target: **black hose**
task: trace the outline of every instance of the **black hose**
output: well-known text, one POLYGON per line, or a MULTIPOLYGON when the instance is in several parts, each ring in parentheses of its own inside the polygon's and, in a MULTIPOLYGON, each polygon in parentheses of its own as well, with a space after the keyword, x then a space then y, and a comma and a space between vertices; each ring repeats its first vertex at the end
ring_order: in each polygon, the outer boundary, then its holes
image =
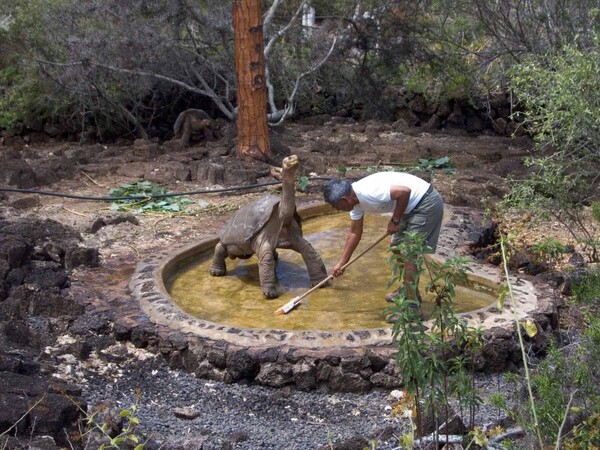
MULTIPOLYGON (((173 193, 159 194, 137 195, 118 197, 109 197, 88 196, 68 194, 54 192, 42 191, 31 189, 20 189, 16 188, 0 187, 0 192, 12 192, 43 195, 85 200, 102 201, 133 200, 140 200, 156 198, 161 198, 191 195, 216 193, 250 189, 260 187, 281 184, 281 181, 272 181, 270 182, 260 183, 248 185, 208 190, 201 190, 173 193)), ((333 177, 323 177, 317 176, 307 178, 310 180, 329 180, 333 177)))

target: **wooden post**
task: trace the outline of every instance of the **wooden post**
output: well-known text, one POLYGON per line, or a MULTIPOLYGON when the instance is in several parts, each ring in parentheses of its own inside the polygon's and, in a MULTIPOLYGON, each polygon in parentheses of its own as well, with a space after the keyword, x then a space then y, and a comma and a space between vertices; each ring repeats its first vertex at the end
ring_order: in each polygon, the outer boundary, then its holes
POLYGON ((261 0, 232 0, 233 16, 235 63, 237 82, 237 102, 238 114, 237 118, 238 140, 237 156, 245 159, 250 158, 265 161, 269 160, 272 155, 269 140, 267 117, 267 93, 265 81, 265 65, 261 5, 261 0))

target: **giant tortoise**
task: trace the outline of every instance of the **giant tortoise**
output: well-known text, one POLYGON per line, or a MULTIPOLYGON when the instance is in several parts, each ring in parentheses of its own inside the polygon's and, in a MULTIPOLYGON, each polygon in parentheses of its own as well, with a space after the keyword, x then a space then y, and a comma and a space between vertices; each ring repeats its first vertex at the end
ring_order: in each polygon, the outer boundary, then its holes
POLYGON ((283 159, 281 171, 282 191, 281 197, 273 195, 264 196, 239 209, 219 233, 220 242, 216 245, 210 272, 212 276, 222 276, 226 274, 225 257, 246 259, 256 254, 259 260, 259 276, 262 290, 266 298, 275 298, 279 296, 276 286, 275 262, 276 258, 276 248, 289 248, 301 254, 306 265, 312 286, 314 286, 327 277, 326 268, 320 257, 309 242, 302 235, 300 218, 296 211, 295 198, 295 176, 299 163, 296 154, 283 159))

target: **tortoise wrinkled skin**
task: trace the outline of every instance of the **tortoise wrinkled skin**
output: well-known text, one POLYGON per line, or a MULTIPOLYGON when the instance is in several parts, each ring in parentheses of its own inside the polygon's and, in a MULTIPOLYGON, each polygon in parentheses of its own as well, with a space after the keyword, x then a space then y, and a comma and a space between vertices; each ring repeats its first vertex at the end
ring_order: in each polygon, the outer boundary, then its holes
POLYGON ((214 276, 226 276, 226 258, 247 258, 257 254, 261 288, 266 299, 279 297, 275 270, 276 260, 276 248, 289 248, 301 254, 306 265, 311 282, 313 286, 327 277, 326 268, 321 258, 311 245, 302 235, 300 218, 296 211, 295 198, 295 175, 299 166, 299 161, 296 155, 291 155, 283 160, 281 169, 282 189, 281 197, 273 195, 264 196, 239 209, 219 233, 220 240, 216 246, 210 272, 214 276))

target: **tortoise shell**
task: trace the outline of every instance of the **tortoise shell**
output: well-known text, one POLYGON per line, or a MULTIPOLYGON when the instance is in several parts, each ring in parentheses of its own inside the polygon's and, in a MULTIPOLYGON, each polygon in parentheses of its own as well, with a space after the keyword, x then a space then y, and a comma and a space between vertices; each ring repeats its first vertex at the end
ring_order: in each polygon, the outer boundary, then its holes
POLYGON ((279 209, 280 197, 273 195, 267 195, 256 200, 240 208, 219 233, 219 237, 223 245, 242 245, 251 241, 260 232, 270 219, 274 213, 278 214, 279 209))

